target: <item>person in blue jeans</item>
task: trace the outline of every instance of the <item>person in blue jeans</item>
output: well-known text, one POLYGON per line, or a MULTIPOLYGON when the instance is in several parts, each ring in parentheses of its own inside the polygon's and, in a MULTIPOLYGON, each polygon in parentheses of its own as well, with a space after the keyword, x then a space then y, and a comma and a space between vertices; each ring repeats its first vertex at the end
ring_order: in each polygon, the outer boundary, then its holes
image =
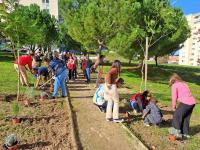
POLYGON ((51 99, 55 99, 57 97, 58 93, 59 86, 60 88, 61 86, 62 96, 62 97, 66 97, 67 95, 65 84, 67 77, 67 69, 65 64, 63 60, 59 59, 59 54, 56 50, 54 53, 54 56, 53 60, 51 60, 49 64, 49 68, 50 68, 53 74, 54 78, 54 89, 51 99))
POLYGON ((91 71, 91 67, 92 63, 90 59, 87 57, 86 60, 86 69, 85 70, 86 82, 89 83, 91 78, 90 75, 91 71))

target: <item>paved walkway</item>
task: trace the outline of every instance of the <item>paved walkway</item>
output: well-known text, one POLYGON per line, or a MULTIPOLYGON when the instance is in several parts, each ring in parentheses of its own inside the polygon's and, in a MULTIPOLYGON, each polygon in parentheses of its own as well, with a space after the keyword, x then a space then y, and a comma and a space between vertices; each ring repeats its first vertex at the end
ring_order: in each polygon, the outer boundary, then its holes
POLYGON ((78 132, 78 137, 79 139, 78 144, 80 148, 80 149, 93 150, 132 150, 137 149, 133 147, 135 146, 134 142, 126 132, 121 126, 122 125, 111 122, 106 122, 105 117, 105 113, 100 113, 94 104, 93 106, 92 99, 95 89, 95 82, 93 79, 91 84, 86 84, 83 79, 80 79, 75 81, 70 81, 68 85, 72 107, 73 113, 74 111, 75 121, 75 126, 77 127, 76 131, 78 132))

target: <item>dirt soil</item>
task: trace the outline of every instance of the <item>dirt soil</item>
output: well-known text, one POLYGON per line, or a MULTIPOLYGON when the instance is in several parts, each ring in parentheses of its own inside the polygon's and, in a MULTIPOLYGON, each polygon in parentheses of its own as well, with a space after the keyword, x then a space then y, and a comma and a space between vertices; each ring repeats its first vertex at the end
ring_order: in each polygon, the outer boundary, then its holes
POLYGON ((85 83, 83 79, 79 79, 75 81, 70 81, 69 85, 68 83, 70 94, 70 98, 73 108, 73 112, 75 119, 76 131, 78 134, 78 144, 80 149, 93 150, 132 150, 136 149, 137 144, 135 144, 131 137, 125 131, 120 124, 118 124, 111 122, 107 122, 105 118, 105 113, 101 113, 97 108, 92 102, 92 98, 95 91, 95 81, 93 78, 92 83, 88 84, 85 83))
POLYGON ((41 103, 36 101, 32 102, 31 107, 25 107, 22 101, 20 101, 20 112, 18 116, 22 117, 22 122, 17 125, 12 125, 10 119, 12 115, 12 102, 4 101, 0 100, 0 145, 1 149, 5 139, 9 134, 16 133, 17 137, 20 142, 20 149, 25 150, 29 149, 38 150, 46 150, 44 149, 53 150, 63 150, 72 149, 71 138, 70 132, 71 128, 69 120, 69 116, 65 101, 63 100, 56 100, 55 102, 51 102, 47 100, 41 103))

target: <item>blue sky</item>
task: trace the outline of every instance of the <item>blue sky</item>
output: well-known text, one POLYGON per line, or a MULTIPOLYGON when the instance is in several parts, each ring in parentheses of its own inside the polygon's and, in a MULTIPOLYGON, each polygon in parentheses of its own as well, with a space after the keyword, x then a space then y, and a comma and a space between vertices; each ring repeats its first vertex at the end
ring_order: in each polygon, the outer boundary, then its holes
POLYGON ((193 13, 197 13, 199 12, 200 14, 200 0, 170 0, 172 5, 174 4, 175 7, 178 7, 182 9, 185 15, 187 15, 193 13))

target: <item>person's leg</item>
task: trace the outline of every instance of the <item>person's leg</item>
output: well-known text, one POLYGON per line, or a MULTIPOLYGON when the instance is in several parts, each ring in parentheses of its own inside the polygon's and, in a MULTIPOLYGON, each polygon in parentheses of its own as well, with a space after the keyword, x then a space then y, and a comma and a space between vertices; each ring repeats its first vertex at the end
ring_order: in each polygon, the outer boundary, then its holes
POLYGON ((86 68, 87 79, 89 83, 90 80, 90 68, 86 68))
POLYGON ((183 122, 183 118, 184 114, 183 115, 184 108, 182 104, 180 103, 178 107, 174 113, 172 123, 172 127, 173 127, 178 130, 181 130, 182 122, 183 122))
POLYGON ((27 75, 25 67, 20 65, 19 68, 20 66, 20 72, 26 85, 29 86, 28 78, 27 75))
POLYGON ((58 90, 60 86, 60 82, 58 77, 55 77, 54 82, 54 87, 53 91, 54 89, 52 96, 55 97, 58 95, 58 90))
POLYGON ((189 135, 189 126, 191 115, 193 111, 193 109, 195 105, 191 105, 189 110, 186 114, 183 119, 183 134, 185 135, 189 135))
POLYGON ((73 70, 69 69, 69 79, 70 81, 72 76, 70 75, 72 74, 71 71, 73 70))
POLYGON ((67 71, 63 71, 63 73, 61 74, 59 79, 61 87, 62 95, 63 96, 67 96, 66 87, 65 86, 65 82, 67 75, 67 71))
POLYGON ((20 68, 18 68, 18 64, 14 64, 14 67, 18 74, 20 79, 21 84, 24 85, 25 85, 25 83, 22 76, 20 72, 20 68))
POLYGON ((112 96, 109 94, 111 94, 111 90, 106 87, 106 84, 105 86, 105 95, 104 96, 107 101, 108 99, 108 102, 106 110, 106 119, 111 119, 112 117, 112 109, 113 103, 112 96))
POLYGON ((130 104, 132 109, 137 111, 138 110, 138 106, 136 101, 131 101, 130 104))
POLYGON ((89 80, 88 77, 86 69, 85 68, 84 73, 85 77, 87 81, 89 80))
POLYGON ((113 119, 119 119, 119 94, 117 90, 117 86, 116 85, 112 85, 113 99, 114 103, 113 112, 113 119))

